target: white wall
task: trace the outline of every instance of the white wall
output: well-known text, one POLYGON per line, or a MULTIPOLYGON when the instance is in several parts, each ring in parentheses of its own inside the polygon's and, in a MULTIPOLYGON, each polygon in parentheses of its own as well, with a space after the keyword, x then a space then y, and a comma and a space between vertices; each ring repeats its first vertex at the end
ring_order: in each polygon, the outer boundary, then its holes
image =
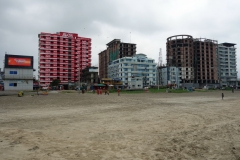
POLYGON ((5 68, 4 73, 5 71, 4 90, 8 91, 6 90, 33 90, 33 69, 14 68, 5 68), (16 74, 10 74, 13 70, 16 74))
POLYGON ((29 69, 15 68, 5 68, 4 73, 5 71, 5 79, 33 79, 33 69, 29 69), (10 74, 10 71, 15 71, 18 73, 16 74, 10 74))
POLYGON ((5 80, 4 83, 4 90, 15 90, 13 91, 20 90, 20 91, 27 90, 33 90, 33 80, 5 80), (11 86, 8 84, 15 84, 18 86, 11 86))
POLYGON ((143 87, 143 82, 142 77, 134 77, 136 78, 132 78, 131 84, 128 86, 132 87, 129 89, 142 89, 143 87))

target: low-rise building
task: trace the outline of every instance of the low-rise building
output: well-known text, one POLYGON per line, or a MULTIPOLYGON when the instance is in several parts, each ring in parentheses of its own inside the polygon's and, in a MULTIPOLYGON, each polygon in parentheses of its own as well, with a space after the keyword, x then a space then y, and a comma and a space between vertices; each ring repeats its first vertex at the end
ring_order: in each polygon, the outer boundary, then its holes
POLYGON ((33 56, 12 55, 11 55, 7 54, 5 56, 4 76, 4 90, 33 90, 33 56))
POLYGON ((83 83, 88 83, 86 84, 93 85, 94 83, 98 83, 98 67, 90 66, 92 67, 88 67, 82 70, 82 73, 80 77, 80 81, 83 83))

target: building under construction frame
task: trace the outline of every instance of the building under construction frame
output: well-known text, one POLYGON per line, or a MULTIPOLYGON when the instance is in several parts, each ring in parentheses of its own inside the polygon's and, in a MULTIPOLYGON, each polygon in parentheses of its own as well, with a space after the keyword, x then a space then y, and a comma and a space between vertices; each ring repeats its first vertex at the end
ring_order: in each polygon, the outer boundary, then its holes
POLYGON ((180 69, 181 82, 184 88, 188 84, 198 84, 200 87, 219 84, 217 62, 217 47, 218 41, 204 38, 194 38, 190 35, 175 35, 167 38, 166 48, 167 54, 166 59, 167 57, 167 66, 172 66, 179 67, 180 69))
POLYGON ((193 37, 189 35, 176 35, 168 38, 167 39, 166 47, 167 57, 166 55, 167 61, 167 66, 170 66, 179 67, 182 83, 194 83, 194 60, 193 41, 193 37))
POLYGON ((135 55, 136 53, 136 44, 130 43, 125 43, 120 41, 122 40, 118 39, 115 39, 110 42, 105 45, 107 45, 107 49, 99 53, 99 77, 102 78, 108 78, 108 68, 109 62, 111 62, 117 59, 125 57, 131 57, 135 55))
POLYGON ((211 84, 218 84, 219 82, 218 74, 217 55, 217 51, 218 41, 204 38, 195 38, 193 44, 194 42, 194 53, 195 59, 194 64, 195 68, 194 73, 195 71, 195 83, 199 83, 200 85, 201 86, 211 84))

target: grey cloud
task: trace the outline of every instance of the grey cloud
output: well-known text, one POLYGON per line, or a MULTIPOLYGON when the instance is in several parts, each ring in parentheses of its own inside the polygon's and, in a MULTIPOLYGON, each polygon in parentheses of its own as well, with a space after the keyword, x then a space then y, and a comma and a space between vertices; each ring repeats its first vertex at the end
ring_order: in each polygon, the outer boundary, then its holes
MULTIPOLYGON (((211 0, 213 1, 203 0, 198 2, 186 0, 179 1, 171 0, 167 1, 163 0, 160 1, 137 0, 118 0, 114 1, 110 0, 51 0, 23 0, 19 1, 15 0, 1 0, 0 5, 0 67, 2 67, 3 56, 6 51, 12 54, 18 54, 35 55, 35 60, 38 55, 38 33, 43 32, 49 32, 54 33, 60 31, 76 33, 80 36, 92 38, 92 64, 98 64, 98 53, 106 48, 106 44, 114 38, 118 38, 125 42, 129 42, 131 33, 131 42, 137 44, 137 52, 145 52, 149 57, 154 58, 157 62, 159 49, 162 48, 164 60, 165 62, 166 46, 166 39, 171 36, 181 34, 188 34, 196 37, 203 37, 218 40, 219 43, 228 42, 240 44, 239 39, 240 33, 238 32, 240 13, 239 8, 240 2, 236 1, 229 2, 222 0, 211 0)), ((238 54, 238 64, 240 63, 240 57, 238 54)), ((33 67, 37 68, 37 61, 33 67)), ((240 64, 237 69, 240 71, 240 64)))

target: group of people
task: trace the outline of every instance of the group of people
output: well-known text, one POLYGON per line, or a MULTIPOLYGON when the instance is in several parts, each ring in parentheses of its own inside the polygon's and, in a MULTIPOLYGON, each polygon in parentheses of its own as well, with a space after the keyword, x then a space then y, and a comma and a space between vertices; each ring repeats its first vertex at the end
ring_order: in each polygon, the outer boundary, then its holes
MULTIPOLYGON (((98 94, 103 94, 104 91, 105 95, 109 95, 109 90, 105 88, 104 89, 100 88, 98 89, 97 90, 97 94, 100 95, 98 94)), ((93 93, 95 93, 94 91, 93 93)))
MULTIPOLYGON (((101 88, 100 88, 96 90, 97 94, 100 95, 104 92, 103 91, 104 90, 105 95, 109 95, 109 90, 108 89, 104 89, 102 90, 101 88)), ((92 92, 95 93, 95 90, 92 92)))
MULTIPOLYGON (((109 90, 105 88, 103 89, 100 88, 96 90, 97 94, 99 95, 103 94, 103 90, 105 94, 105 95, 109 95, 109 90)), ((120 89, 118 89, 117 92, 118 92, 118 96, 120 96, 120 89)), ((95 90, 93 90, 93 93, 95 93, 95 90)))

